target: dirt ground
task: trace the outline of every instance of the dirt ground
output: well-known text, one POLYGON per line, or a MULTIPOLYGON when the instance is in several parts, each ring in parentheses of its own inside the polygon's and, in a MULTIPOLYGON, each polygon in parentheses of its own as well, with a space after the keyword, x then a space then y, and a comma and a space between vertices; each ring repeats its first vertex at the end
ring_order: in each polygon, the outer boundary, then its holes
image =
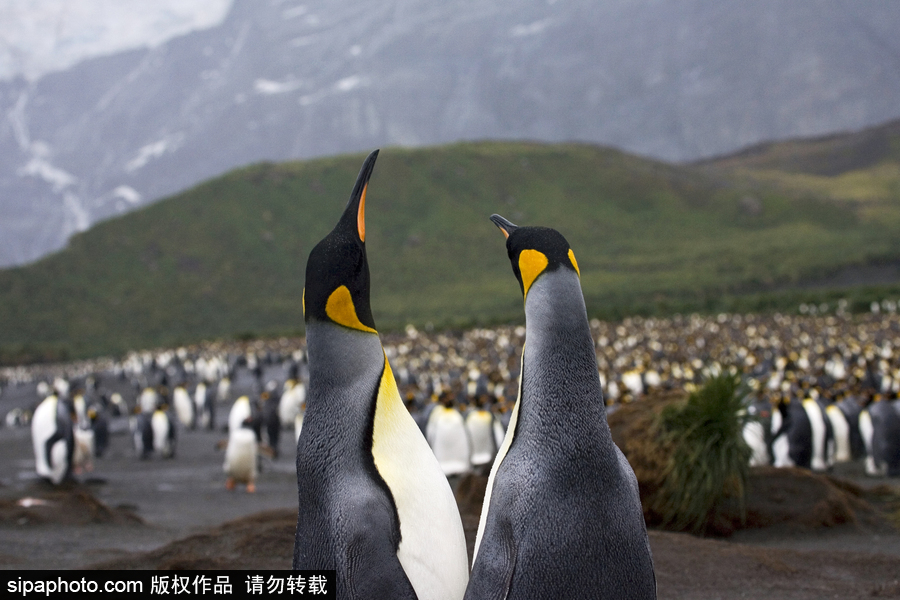
MULTIPOLYGON (((293 461, 293 435, 285 431, 279 460, 265 459, 256 494, 225 490, 221 465, 224 453, 216 446, 225 433, 201 431, 181 432, 176 458, 140 461, 134 456, 124 422, 119 422, 107 456, 97 460, 93 472, 79 476, 80 484, 55 488, 36 479, 29 430, 0 428, 0 569, 91 568, 142 569, 289 569, 291 560, 296 512, 296 486, 293 461)), ((739 531, 727 539, 702 539, 684 534, 650 531, 660 598, 729 599, 900 598, 900 535, 883 516, 900 493, 900 479, 868 480, 855 465, 839 471, 835 480, 803 473, 758 471, 751 483, 748 508, 759 528, 739 531)), ((485 481, 474 477, 460 481, 457 491, 467 535, 473 540, 485 481)))

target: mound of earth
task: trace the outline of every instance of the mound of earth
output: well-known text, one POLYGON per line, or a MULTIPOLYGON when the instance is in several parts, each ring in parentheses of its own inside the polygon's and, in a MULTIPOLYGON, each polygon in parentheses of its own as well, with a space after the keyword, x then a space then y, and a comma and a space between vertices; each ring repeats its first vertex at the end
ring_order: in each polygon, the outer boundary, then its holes
POLYGON ((752 529, 776 526, 781 526, 796 530, 824 528, 847 524, 878 524, 884 519, 866 498, 864 491, 853 483, 795 468, 758 467, 751 470, 745 497, 745 520, 741 516, 738 502, 731 500, 718 507, 710 528, 712 534, 727 536, 739 529, 752 529))
POLYGON ((37 481, 29 486, 24 495, 20 494, 13 496, 0 498, 0 524, 21 526, 36 525, 75 525, 108 524, 128 525, 143 524, 143 520, 128 508, 112 508, 95 498, 88 487, 82 484, 71 483, 55 486, 43 481, 37 481))
POLYGON ((85 568, 96 569, 136 570, 141 569, 174 570, 234 569, 273 570, 291 569, 297 514, 296 509, 280 509, 262 512, 243 518, 230 521, 201 533, 177 540, 147 553, 137 553, 130 556, 92 565, 85 568))
MULTIPOLYGON (((847 524, 889 525, 870 501, 873 495, 852 483, 798 468, 759 467, 751 469, 745 490, 744 511, 736 498, 727 498, 717 504, 710 514, 704 531, 705 535, 726 537, 742 529, 755 529, 776 526, 798 531, 826 528, 847 524)), ((685 399, 684 391, 657 393, 639 401, 622 405, 608 415, 608 419, 614 440, 629 460, 638 479, 645 519, 650 527, 661 527, 663 519, 650 508, 654 504, 654 496, 663 483, 662 479, 670 449, 653 436, 655 420, 666 406, 685 399)))

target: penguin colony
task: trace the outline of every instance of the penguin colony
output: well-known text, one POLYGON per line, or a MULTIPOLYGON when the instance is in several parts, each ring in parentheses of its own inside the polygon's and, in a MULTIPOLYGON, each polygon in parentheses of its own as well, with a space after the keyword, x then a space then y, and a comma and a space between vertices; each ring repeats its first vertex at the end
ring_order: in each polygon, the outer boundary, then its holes
MULTIPOLYGON (((762 417, 744 432, 754 451, 753 464, 795 465, 821 471, 838 462, 860 459, 871 476, 900 476, 900 323, 894 302, 874 303, 870 315, 850 316, 841 305, 830 315, 827 307, 801 305, 801 315, 758 315, 678 316, 668 319, 629 318, 618 323, 588 322, 600 385, 610 411, 657 389, 690 388, 700 383, 705 372, 727 365, 740 365, 753 390, 746 409, 762 417)), ((215 426, 215 407, 245 394, 264 411, 269 441, 283 428, 294 428, 298 438, 305 418, 308 370, 303 339, 239 344, 217 343, 157 352, 131 353, 124 362, 105 361, 57 367, 51 376, 26 369, 0 370, 2 386, 39 378, 38 397, 43 399, 32 411, 16 408, 5 414, 8 426, 31 425, 38 474, 57 483, 89 467, 91 456, 100 456, 109 442, 108 421, 133 410, 133 439, 138 456, 173 456, 177 429, 215 426), (104 385, 110 380, 127 381, 133 393, 104 385)), ((468 471, 486 472, 498 451, 504 464, 509 448, 503 449, 503 438, 514 413, 526 326, 431 334, 408 326, 405 333, 384 336, 385 370, 394 370, 399 393, 432 449, 442 472, 450 477, 468 471)), ((252 428, 257 445, 262 441, 259 421, 252 428)), ((241 460, 250 455, 253 444, 246 440, 241 460)), ((248 429, 242 422, 239 437, 248 429)))
MULTIPOLYGON (((609 411, 658 390, 689 389, 701 384, 705 372, 727 365, 740 365, 753 392, 748 408, 764 420, 745 436, 758 451, 751 464, 791 464, 786 460, 776 460, 776 447, 784 458, 785 434, 775 443, 772 419, 780 419, 778 407, 816 397, 834 431, 825 464, 859 461, 873 477, 900 470, 900 429, 890 412, 873 420, 868 410, 882 403, 900 413, 900 315, 882 308, 864 315, 837 314, 677 316, 665 319, 632 317, 619 322, 590 321, 603 391, 609 411), (862 417, 870 451, 880 453, 866 457, 867 445, 858 426, 862 417), (626 387, 621 375, 630 373, 641 385, 626 387), (844 426, 835 411, 843 412, 844 426)), ((50 395, 57 395, 53 381, 69 382, 63 399, 70 402, 76 390, 85 397, 89 428, 94 432, 95 459, 116 439, 117 423, 138 411, 144 389, 151 387, 158 403, 170 380, 183 380, 196 403, 198 392, 205 408, 195 427, 213 427, 217 410, 225 416, 231 403, 243 394, 260 403, 265 385, 277 381, 282 429, 298 435, 295 423, 302 424, 308 376, 303 338, 244 342, 215 342, 184 348, 130 353, 123 361, 101 360, 58 365, 0 369, 0 387, 36 385, 35 399, 30 406, 9 407, 0 391, 0 407, 8 427, 28 426, 34 421, 37 406, 50 395)), ((496 434, 493 453, 502 441, 515 399, 525 328, 508 326, 457 332, 429 332, 409 326, 402 332, 381 335, 403 399, 425 436, 432 408, 442 403, 459 412, 469 424, 475 411, 489 411, 496 434)), ((476 435, 468 428, 455 430, 454 437, 467 435, 462 454, 469 457, 469 471, 487 473, 476 457, 476 435)), ((191 429, 176 424, 175 431, 188 436, 191 429)))

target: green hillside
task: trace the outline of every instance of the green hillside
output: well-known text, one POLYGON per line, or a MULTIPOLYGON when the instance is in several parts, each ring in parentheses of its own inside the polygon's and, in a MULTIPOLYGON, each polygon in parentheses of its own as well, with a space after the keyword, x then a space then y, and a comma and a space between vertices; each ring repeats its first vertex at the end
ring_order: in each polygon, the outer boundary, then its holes
MULTIPOLYGON (((373 283, 373 314, 382 331, 409 323, 457 326, 522 319, 521 298, 506 256, 503 237, 487 219, 495 211, 520 224, 554 226, 568 238, 580 264, 590 314, 602 317, 691 309, 712 310, 749 303, 757 308, 795 297, 792 285, 828 275, 845 265, 900 259, 900 199, 898 137, 894 134, 881 158, 836 174, 789 171, 772 164, 748 165, 734 159, 689 166, 672 166, 593 146, 514 143, 470 143, 416 150, 385 148, 380 154, 367 196, 367 243, 373 283)), ((26 267, 0 271, 0 355, 8 360, 85 356, 213 338, 302 332, 301 298, 307 253, 333 226, 342 211, 364 156, 360 154, 298 163, 255 165, 240 169, 134 213, 102 223, 72 239, 67 249, 26 267)))

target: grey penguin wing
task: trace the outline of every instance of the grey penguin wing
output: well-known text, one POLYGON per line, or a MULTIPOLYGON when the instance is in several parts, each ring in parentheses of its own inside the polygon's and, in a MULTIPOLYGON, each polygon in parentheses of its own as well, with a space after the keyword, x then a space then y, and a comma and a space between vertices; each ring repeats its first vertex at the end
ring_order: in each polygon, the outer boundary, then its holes
POLYGON ((486 528, 466 591, 464 600, 505 600, 509 593, 515 569, 517 556, 511 524, 506 519, 498 519, 493 528, 486 528))
POLYGON ((346 597, 356 600, 370 599, 375 600, 386 599, 417 600, 417 595, 397 556, 396 548, 385 537, 374 534, 372 529, 359 529, 357 534, 347 547, 344 557, 348 588, 346 597))

